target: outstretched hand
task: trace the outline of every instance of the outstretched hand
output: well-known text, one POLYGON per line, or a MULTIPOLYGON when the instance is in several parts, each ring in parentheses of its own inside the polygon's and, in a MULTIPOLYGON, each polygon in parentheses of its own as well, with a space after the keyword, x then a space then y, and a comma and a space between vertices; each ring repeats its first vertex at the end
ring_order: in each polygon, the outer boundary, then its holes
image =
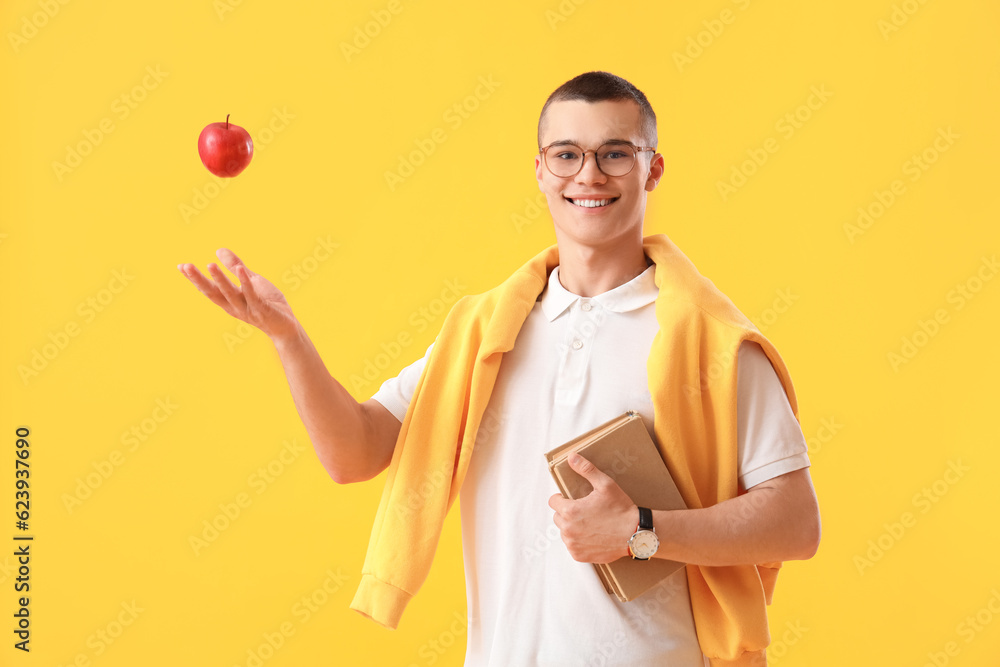
POLYGON ((592 484, 593 491, 585 497, 574 500, 564 498, 558 493, 550 497, 548 505, 555 511, 554 522, 560 530, 562 539, 572 557, 579 562, 608 563, 628 555, 627 543, 638 523, 638 508, 615 481, 582 456, 574 454, 569 457, 570 467, 592 484))
POLYGON ((209 263, 207 269, 213 280, 208 280, 192 263, 179 264, 178 268, 204 295, 230 315, 258 328, 271 338, 291 333, 295 329, 296 320, 282 292, 264 277, 249 270, 237 256, 227 248, 221 248, 215 253, 221 262, 239 279, 239 285, 233 284, 216 263, 209 263))

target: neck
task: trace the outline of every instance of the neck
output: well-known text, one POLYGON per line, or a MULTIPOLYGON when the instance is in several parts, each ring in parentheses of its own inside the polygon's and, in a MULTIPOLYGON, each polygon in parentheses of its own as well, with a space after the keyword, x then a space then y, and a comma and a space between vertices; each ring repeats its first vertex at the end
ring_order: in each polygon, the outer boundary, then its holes
POLYGON ((651 264, 644 255, 641 234, 637 240, 631 240, 604 247, 594 247, 571 243, 559 242, 559 279, 564 288, 577 296, 591 297, 604 293, 628 282, 643 272, 651 264))

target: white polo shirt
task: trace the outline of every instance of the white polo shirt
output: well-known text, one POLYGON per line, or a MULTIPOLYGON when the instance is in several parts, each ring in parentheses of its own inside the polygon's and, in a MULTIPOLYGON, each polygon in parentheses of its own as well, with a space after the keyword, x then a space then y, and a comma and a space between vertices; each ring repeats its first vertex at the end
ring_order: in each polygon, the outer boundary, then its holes
MULTIPOLYGON (((632 281, 589 299, 570 293, 560 284, 558 266, 550 274, 548 284, 519 332, 513 350, 504 354, 495 386, 481 424, 460 499, 469 624, 465 667, 678 665, 708 665, 697 643, 684 568, 632 602, 622 603, 605 591, 592 565, 573 560, 563 544, 547 499, 558 490, 545 464, 543 453, 630 409, 639 413, 654 439, 652 398, 648 389, 646 362, 658 326, 654 310, 657 291, 651 266, 632 281)), ((738 416, 739 477, 741 490, 809 465, 805 440, 775 371, 758 343, 744 342, 738 353, 738 416)), ((402 421, 432 344, 426 355, 383 384, 373 397, 402 421)))

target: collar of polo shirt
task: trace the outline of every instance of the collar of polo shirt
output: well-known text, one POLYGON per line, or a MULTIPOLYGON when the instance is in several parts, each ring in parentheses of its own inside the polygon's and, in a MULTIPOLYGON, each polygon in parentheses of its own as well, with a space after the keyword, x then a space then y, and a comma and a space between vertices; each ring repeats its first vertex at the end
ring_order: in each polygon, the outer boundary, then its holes
POLYGON ((554 267, 550 273, 546 287, 540 299, 543 312, 548 320, 552 321, 564 312, 576 301, 595 302, 609 311, 622 313, 631 311, 654 302, 658 292, 654 279, 655 265, 650 265, 646 270, 628 282, 604 293, 591 297, 582 297, 566 290, 558 279, 559 266, 554 267))

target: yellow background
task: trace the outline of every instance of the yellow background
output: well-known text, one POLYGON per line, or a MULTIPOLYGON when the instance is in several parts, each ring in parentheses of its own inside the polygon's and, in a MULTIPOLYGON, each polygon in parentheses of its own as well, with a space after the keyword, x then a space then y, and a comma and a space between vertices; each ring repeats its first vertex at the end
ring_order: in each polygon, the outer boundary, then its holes
POLYGON ((666 234, 775 342, 793 375, 825 532, 815 559, 785 564, 771 609, 772 665, 993 665, 1000 650, 1000 574, 996 570, 998 313, 1000 287, 985 263, 999 251, 997 180, 1000 5, 985 1, 714 2, 614 4, 603 0, 502 3, 434 2, 277 3, 254 0, 142 3, 117 0, 8 0, 0 7, 3 152, 0 161, 0 294, 3 317, 0 473, 0 662, 4 665, 251 665, 263 645, 264 665, 462 665, 465 607, 458 515, 453 508, 430 577, 393 633, 349 610, 384 478, 343 488, 331 482, 311 450, 272 345, 262 333, 239 327, 175 270, 180 261, 204 267, 224 245, 283 290, 332 373, 363 399, 427 348, 441 323, 440 307, 452 298, 447 280, 471 294, 490 288, 555 239, 532 173, 537 115, 548 93, 580 72, 601 68, 626 77, 646 93, 657 112, 666 174, 649 201, 645 231, 666 234), (31 429, 31 654, 13 649, 14 432, 19 425, 31 429), (201 128, 228 115, 256 140, 254 162, 236 179, 216 182, 200 163, 195 146, 201 128), (384 177, 440 127, 445 137, 405 181, 391 189, 384 177), (216 538, 198 550, 189 541, 242 497, 250 501, 216 538), (848 233, 862 206, 877 212, 879 197, 890 203, 860 235, 848 233), (69 172, 57 168, 72 150, 85 154, 69 172), (281 626, 290 631, 275 652, 265 649, 281 626), (146 437, 131 449, 122 436, 135 427, 146 437), (90 497, 66 506, 90 476, 90 497), (735 169, 746 182, 722 197, 735 169), (447 112, 456 104, 477 107, 464 118, 447 112), (913 171, 913 156, 926 153, 928 169, 913 171), (37 375, 21 375, 39 353, 37 375), (258 468, 279 471, 264 485, 258 468), (767 145, 764 164, 747 163, 767 145))

